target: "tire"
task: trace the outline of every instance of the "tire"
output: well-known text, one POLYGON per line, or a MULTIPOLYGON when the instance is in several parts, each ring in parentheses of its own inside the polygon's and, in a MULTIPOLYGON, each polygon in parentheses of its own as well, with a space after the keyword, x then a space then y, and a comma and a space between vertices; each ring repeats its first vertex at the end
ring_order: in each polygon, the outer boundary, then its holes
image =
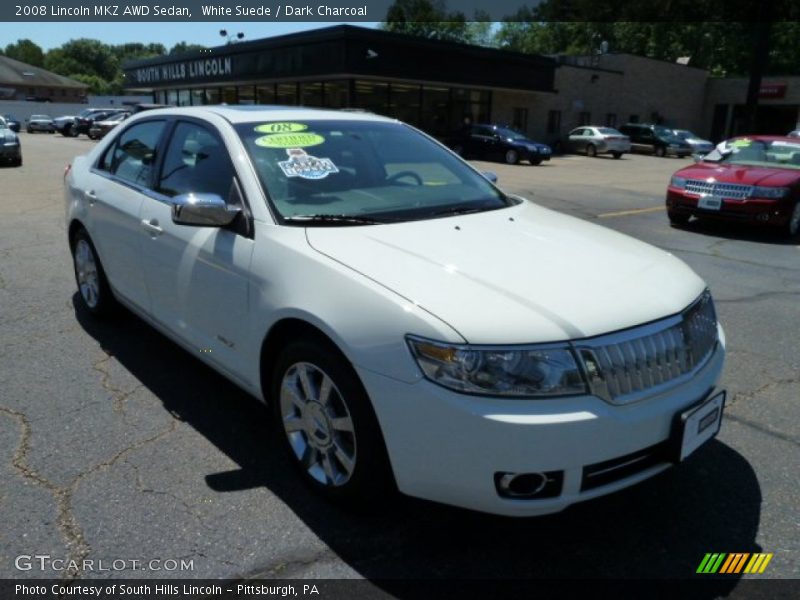
POLYGON ((505 152, 504 159, 506 163, 511 165, 519 163, 519 154, 516 150, 510 149, 505 152))
POLYGON ((116 310, 118 306, 109 285, 105 273, 94 246, 87 232, 83 229, 79 229, 73 237, 71 245, 75 277, 82 306, 93 315, 100 317, 107 317, 112 315, 116 310))
POLYGON ((659 146, 655 148, 654 152, 655 156, 662 158, 666 155, 666 151, 664 147, 659 146))
POLYGON ((612 155, 614 159, 620 159, 623 154, 622 152, 612 152, 612 155))
POLYGON ((685 226, 689 222, 691 215, 687 213, 677 212, 676 211, 668 210, 667 215, 671 225, 677 227, 681 226, 685 226))
POLYGON ((385 446, 378 422, 366 393, 353 368, 330 341, 309 335, 290 342, 277 356, 270 381, 270 395, 279 433, 290 458, 310 486, 327 498, 348 507, 362 510, 383 507, 394 495, 395 486, 385 446), (326 386, 329 391, 324 402, 322 391, 326 386))
POLYGON ((35 132, 32 129, 28 128, 27 130, 26 128, 26 133, 28 134, 32 134, 35 132))
POLYGON ((586 150, 587 156, 592 157, 596 157, 597 155, 597 151, 596 147, 592 144, 588 144, 586 148, 586 150))
POLYGON ((78 137, 80 133, 78 130, 77 126, 74 124, 69 127, 69 137, 78 137))
POLYGON ((795 204, 788 223, 784 227, 784 234, 786 237, 793 238, 797 237, 800 232, 800 201, 795 203, 795 204))
POLYGON ((533 158, 529 158, 529 161, 532 166, 540 166, 544 159, 537 157, 533 158))
POLYGON ((12 164, 17 167, 21 167, 23 163, 23 160, 21 156, 14 160, 12 164))

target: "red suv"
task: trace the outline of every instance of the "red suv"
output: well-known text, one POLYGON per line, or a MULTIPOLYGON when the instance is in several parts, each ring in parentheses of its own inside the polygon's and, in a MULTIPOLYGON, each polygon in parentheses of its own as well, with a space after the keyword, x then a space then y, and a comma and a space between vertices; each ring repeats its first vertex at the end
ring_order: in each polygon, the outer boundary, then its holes
POLYGON ((722 143, 696 163, 678 170, 672 177, 667 190, 666 205, 669 219, 673 225, 685 224, 693 216, 765 223, 779 227, 789 236, 796 236, 800 230, 800 141, 796 138, 772 136, 745 136, 731 139, 722 143))

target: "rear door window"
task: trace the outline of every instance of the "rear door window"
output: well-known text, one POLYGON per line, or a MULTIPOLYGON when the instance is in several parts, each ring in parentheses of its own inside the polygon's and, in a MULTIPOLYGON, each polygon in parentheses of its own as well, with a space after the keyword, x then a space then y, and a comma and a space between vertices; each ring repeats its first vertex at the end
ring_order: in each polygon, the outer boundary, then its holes
POLYGON ((120 180, 140 186, 149 186, 152 180, 153 170, 157 157, 158 144, 164 131, 166 121, 146 121, 132 126, 123 132, 101 162, 100 166, 120 180))

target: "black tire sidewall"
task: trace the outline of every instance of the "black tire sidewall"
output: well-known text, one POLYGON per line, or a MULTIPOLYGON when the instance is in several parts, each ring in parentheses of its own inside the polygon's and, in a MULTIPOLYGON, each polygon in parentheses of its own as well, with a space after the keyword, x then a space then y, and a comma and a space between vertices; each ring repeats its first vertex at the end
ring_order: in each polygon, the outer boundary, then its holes
POLYGON ((593 144, 589 144, 587 147, 587 155, 590 157, 594 157, 597 155, 597 151, 595 146, 593 144))
POLYGON ((504 161, 508 164, 517 164, 519 161, 519 156, 520 156, 518 151, 511 149, 513 150, 507 150, 504 155, 504 161), (515 160, 510 160, 511 157, 515 160))
POLYGON ((386 501, 395 487, 383 437, 373 409, 365 390, 353 368, 332 343, 321 338, 309 336, 291 341, 278 355, 272 368, 270 380, 270 398, 277 432, 287 454, 308 485, 327 498, 350 508, 367 510, 386 501), (325 486, 314 479, 305 471, 291 448, 283 426, 280 402, 280 386, 284 375, 289 368, 299 362, 307 362, 316 366, 330 377, 338 389, 353 421, 356 443, 356 466, 349 480, 341 486, 325 486))

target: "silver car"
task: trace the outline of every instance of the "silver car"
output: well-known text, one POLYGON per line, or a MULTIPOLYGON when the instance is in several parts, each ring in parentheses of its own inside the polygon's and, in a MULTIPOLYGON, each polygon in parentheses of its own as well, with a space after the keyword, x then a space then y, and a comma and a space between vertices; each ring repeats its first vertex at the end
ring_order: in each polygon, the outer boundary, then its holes
POLYGON ((610 127, 590 126, 582 126, 572 130, 568 135, 568 142, 569 150, 573 152, 584 152, 589 156, 593 157, 599 154, 611 154, 616 160, 624 154, 630 152, 631 146, 629 137, 625 135, 616 129, 610 127))
POLYGON ((56 128, 53 119, 47 115, 32 115, 27 121, 26 126, 26 130, 29 134, 38 131, 43 131, 49 133, 55 133, 56 128))
POLYGON ((7 162, 15 166, 22 166, 22 154, 19 139, 17 135, 7 124, 4 118, 0 116, 0 163, 7 162))
POLYGON ((715 146, 712 142, 701 138, 689 130, 681 129, 674 129, 673 131, 676 136, 687 143, 692 147, 693 153, 697 154, 704 155, 712 151, 715 146))

